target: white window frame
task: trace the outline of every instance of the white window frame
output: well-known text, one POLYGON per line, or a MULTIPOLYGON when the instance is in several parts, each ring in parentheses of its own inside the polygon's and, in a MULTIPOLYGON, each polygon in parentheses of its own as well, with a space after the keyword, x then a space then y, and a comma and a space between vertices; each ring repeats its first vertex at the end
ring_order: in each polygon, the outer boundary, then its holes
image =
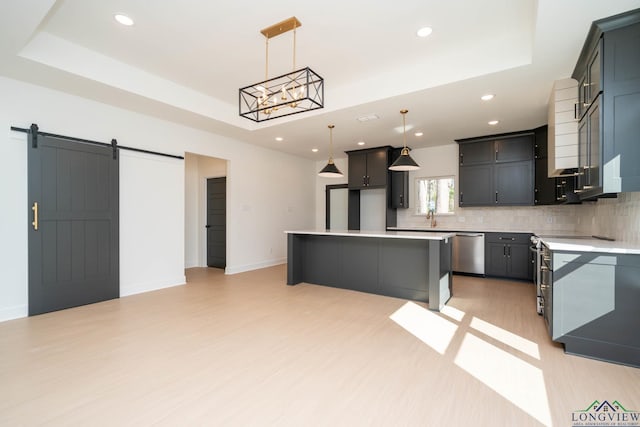
POLYGON ((420 186, 422 181, 430 180, 434 180, 438 181, 443 180, 451 181, 453 186, 453 191, 451 195, 451 199, 447 198, 448 202, 447 211, 438 210, 437 207, 444 205, 433 206, 436 208, 435 215, 455 215, 455 175, 446 175, 444 176, 428 176, 416 177, 414 181, 414 200, 416 201, 414 211, 414 215, 423 216, 428 213, 426 206, 426 199, 421 201, 420 192, 420 186))

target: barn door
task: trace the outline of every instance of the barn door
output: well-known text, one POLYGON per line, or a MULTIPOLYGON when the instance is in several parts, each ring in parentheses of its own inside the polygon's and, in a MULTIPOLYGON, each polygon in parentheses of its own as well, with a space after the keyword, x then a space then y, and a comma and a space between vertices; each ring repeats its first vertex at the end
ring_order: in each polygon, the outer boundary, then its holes
POLYGON ((119 297, 119 199, 118 160, 114 150, 108 147, 87 144, 31 133, 28 152, 29 238, 29 316, 119 297))

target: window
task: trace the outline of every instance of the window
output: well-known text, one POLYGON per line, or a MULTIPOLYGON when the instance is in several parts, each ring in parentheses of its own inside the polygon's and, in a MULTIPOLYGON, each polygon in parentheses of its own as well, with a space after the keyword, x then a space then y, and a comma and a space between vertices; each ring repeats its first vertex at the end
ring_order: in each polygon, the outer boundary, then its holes
POLYGON ((454 193, 454 176, 449 176, 445 177, 428 177, 416 178, 415 184, 416 194, 416 215, 426 215, 429 211, 433 211, 437 214, 453 214, 455 202, 454 193))

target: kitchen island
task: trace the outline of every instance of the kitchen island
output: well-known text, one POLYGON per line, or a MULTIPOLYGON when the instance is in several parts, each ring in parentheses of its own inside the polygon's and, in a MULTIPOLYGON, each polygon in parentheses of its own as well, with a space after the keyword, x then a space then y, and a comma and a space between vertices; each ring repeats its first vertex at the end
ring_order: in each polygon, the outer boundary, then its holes
POLYGON ((346 231, 302 230, 304 231, 286 231, 288 248, 287 284, 294 285, 303 282, 426 302, 431 310, 439 311, 452 295, 451 254, 451 239, 456 233, 431 233, 388 231, 346 231))

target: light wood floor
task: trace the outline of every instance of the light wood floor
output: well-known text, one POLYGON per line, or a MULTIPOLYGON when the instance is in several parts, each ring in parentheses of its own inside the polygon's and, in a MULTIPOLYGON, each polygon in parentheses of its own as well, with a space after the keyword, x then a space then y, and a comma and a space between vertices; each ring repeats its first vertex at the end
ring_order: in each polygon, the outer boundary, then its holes
POLYGON ((564 354, 561 347, 550 342, 540 317, 535 313, 533 284, 454 276, 454 294, 445 315, 424 310, 425 305, 397 299, 306 284, 290 287, 285 285, 286 266, 280 266, 226 277, 216 269, 189 269, 187 285, 39 316, 0 323, 0 426, 60 425, 120 425, 359 426, 487 426, 570 425, 572 411, 584 409, 595 400, 617 400, 628 409, 640 410, 640 370, 564 354))

